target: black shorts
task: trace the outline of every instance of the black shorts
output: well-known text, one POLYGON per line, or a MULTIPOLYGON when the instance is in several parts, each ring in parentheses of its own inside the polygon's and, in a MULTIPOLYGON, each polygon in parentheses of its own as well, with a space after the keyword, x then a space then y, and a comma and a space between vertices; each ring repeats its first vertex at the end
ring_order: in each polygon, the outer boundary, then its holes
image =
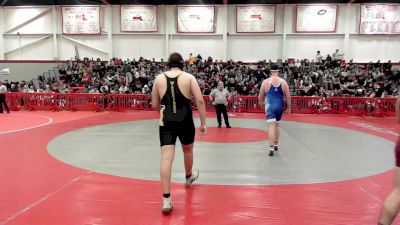
POLYGON ((159 130, 160 144, 161 146, 168 145, 175 145, 178 136, 182 145, 187 145, 192 144, 194 143, 195 135, 195 127, 193 121, 194 120, 185 120, 187 121, 179 122, 164 122, 164 126, 159 126, 159 130))

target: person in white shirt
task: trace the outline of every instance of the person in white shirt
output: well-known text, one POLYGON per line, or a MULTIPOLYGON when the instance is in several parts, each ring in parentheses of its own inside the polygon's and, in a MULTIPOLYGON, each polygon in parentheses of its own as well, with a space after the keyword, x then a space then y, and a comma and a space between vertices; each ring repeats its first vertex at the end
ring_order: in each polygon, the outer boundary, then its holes
POLYGON ((333 60, 342 60, 344 55, 344 53, 339 53, 339 49, 336 49, 336 50, 332 55, 333 60))
POLYGON ((150 90, 147 84, 146 83, 142 89, 142 94, 148 94, 150 90))
POLYGON ((229 93, 227 89, 224 89, 224 84, 222 81, 218 82, 218 87, 211 92, 209 96, 210 102, 215 106, 217 115, 218 127, 219 128, 221 128, 222 123, 221 118, 221 114, 223 114, 226 127, 231 129, 228 118, 227 110, 226 106, 228 105, 228 101, 229 93))
POLYGON ((96 94, 100 93, 98 89, 99 88, 93 87, 94 88, 90 89, 89 93, 92 94, 96 94))
POLYGON ((103 84, 100 88, 100 92, 104 94, 108 94, 110 92, 109 88, 110 87, 105 84, 103 84))
POLYGON ((35 87, 32 85, 28 86, 27 94, 28 93, 35 93, 35 87))
POLYGON ((123 83, 119 89, 119 93, 121 94, 125 94, 128 90, 127 86, 124 84, 123 83))
POLYGON ((7 88, 6 85, 4 85, 0 80, 0 93, 6 93, 7 92, 7 88))
POLYGON ((300 67, 301 65, 301 63, 299 59, 298 59, 295 64, 295 67, 300 67))
POLYGON ((126 73, 126 85, 128 85, 129 86, 133 80, 133 74, 131 73, 135 70, 132 69, 132 70, 126 73))
POLYGON ((53 92, 49 84, 46 84, 45 86, 45 90, 44 88, 43 93, 52 93, 53 92))
POLYGON ((322 63, 323 57, 318 49, 316 57, 316 61, 314 62, 318 63, 322 63))
POLYGON ((0 113, 3 113, 3 105, 6 110, 8 114, 9 112, 10 114, 10 111, 6 101, 6 98, 5 93, 7 92, 7 88, 0 80, 0 113))

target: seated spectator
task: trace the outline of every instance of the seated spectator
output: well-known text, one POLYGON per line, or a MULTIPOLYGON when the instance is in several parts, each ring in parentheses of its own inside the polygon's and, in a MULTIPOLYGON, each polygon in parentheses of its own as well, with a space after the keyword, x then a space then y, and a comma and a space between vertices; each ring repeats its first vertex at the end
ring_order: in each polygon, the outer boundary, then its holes
MULTIPOLYGON (((392 66, 391 61, 383 64, 379 61, 375 63, 371 62, 365 65, 354 63, 352 59, 347 63, 339 58, 341 54, 337 49, 332 58, 329 54, 324 61, 321 52, 317 51, 316 60, 298 59, 290 65, 287 61, 278 60, 282 76, 293 88, 293 92, 303 96, 354 96, 361 97, 369 96, 374 92, 376 97, 383 96, 396 96, 399 83, 399 72, 397 68, 392 66)), ((32 92, 39 91, 46 93, 55 92, 68 93, 69 87, 76 87, 85 86, 84 92, 89 93, 99 92, 104 94, 113 93, 133 93, 138 94, 149 93, 156 75, 166 70, 167 66, 162 58, 159 63, 153 57, 150 61, 140 56, 139 60, 125 60, 114 58, 106 64, 99 60, 95 61, 88 59, 84 62, 69 62, 64 69, 60 69, 60 79, 38 77, 39 85, 37 90, 25 81, 8 83, 10 91, 32 92)), ((203 61, 200 55, 194 57, 192 53, 184 67, 187 72, 192 72, 198 80, 202 93, 205 95, 221 81, 230 89, 241 95, 257 95, 259 84, 269 76, 269 69, 272 61, 263 60, 249 64, 232 60, 225 62, 208 57, 203 61)))
POLYGON ((123 82, 121 86, 119 89, 119 93, 122 94, 128 93, 128 88, 123 82))

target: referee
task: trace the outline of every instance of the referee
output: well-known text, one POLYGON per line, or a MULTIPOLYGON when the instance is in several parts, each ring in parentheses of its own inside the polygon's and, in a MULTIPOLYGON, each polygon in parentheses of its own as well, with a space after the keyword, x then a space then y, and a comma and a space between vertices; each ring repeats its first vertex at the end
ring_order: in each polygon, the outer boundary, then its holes
POLYGON ((7 88, 0 80, 0 113, 3 113, 3 104, 5 108, 8 114, 9 112, 10 114, 9 108, 6 102, 5 93, 7 92, 7 88))
POLYGON ((209 98, 213 105, 215 105, 217 115, 218 127, 219 128, 221 128, 222 121, 221 120, 221 113, 223 114, 226 127, 231 128, 229 124, 228 116, 226 107, 228 103, 227 99, 229 96, 229 92, 225 89, 224 88, 224 83, 220 81, 219 83, 218 81, 218 87, 211 92, 209 96, 209 98))

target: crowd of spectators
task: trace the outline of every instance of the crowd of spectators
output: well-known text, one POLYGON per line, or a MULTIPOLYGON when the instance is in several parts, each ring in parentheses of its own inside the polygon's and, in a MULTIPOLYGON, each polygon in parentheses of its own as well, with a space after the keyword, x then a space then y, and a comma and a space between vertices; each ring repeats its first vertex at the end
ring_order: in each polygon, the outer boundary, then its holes
MULTIPOLYGON (((323 58, 319 50, 315 59, 292 60, 273 62, 279 65, 281 75, 289 84, 293 95, 306 96, 323 96, 390 97, 398 96, 400 71, 389 61, 383 64, 379 61, 365 64, 359 64, 342 60, 342 55, 338 51, 323 58)), ((150 94, 155 77, 168 69, 167 63, 162 59, 157 63, 155 59, 149 60, 143 58, 130 60, 125 60, 113 58, 108 62, 97 60, 90 60, 86 58, 81 61, 69 61, 60 68, 58 76, 53 78, 39 77, 37 82, 4 82, 9 92, 21 92, 32 93, 36 92, 47 93, 57 92, 62 93, 72 93, 70 92, 111 94, 119 93, 150 94)), ((204 95, 208 95, 217 86, 219 81, 224 82, 229 92, 233 95, 257 95, 262 81, 269 77, 272 62, 264 60, 256 63, 248 63, 230 60, 226 62, 214 60, 210 57, 204 59, 199 55, 195 56, 191 54, 186 61, 184 70, 196 76, 204 95)))

